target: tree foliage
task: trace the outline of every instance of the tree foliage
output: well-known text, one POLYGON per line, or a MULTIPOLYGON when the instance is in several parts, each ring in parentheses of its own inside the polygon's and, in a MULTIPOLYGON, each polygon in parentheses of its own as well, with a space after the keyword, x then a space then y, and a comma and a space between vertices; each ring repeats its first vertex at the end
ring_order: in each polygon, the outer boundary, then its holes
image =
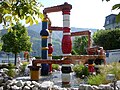
POLYGON ((117 30, 100 30, 94 33, 93 38, 94 44, 100 46, 104 47, 105 50, 119 49, 120 47, 120 29, 115 29, 117 30))
POLYGON ((88 42, 88 40, 87 36, 83 36, 81 37, 75 37, 74 41, 73 42, 73 48, 74 50, 78 55, 82 54, 86 54, 86 50, 88 42))
MULTIPOLYGON (((1 39, 2 41, 3 39, 3 43, 2 50, 6 52, 11 52, 15 54, 16 55, 16 54, 21 52, 24 51, 30 51, 32 46, 32 45, 30 41, 30 37, 28 35, 27 29, 19 23, 13 27, 11 27, 13 28, 9 30, 8 28, 8 33, 4 34, 1 39)), ((16 61, 16 56, 15 58, 16 61)), ((16 62, 15 63, 16 65, 16 62)))
POLYGON ((38 23, 38 19, 37 21, 38 18, 43 18, 43 15, 40 11, 40 7, 42 7, 42 4, 38 3, 38 1, 36 0, 1 0, 0 3, 0 23, 4 23, 4 24, 6 27, 8 23, 8 27, 9 26, 13 25, 13 23, 20 22, 20 20, 25 20, 26 24, 30 24, 31 26, 34 22, 37 23, 38 23), (37 19, 36 17, 37 15, 37 19))

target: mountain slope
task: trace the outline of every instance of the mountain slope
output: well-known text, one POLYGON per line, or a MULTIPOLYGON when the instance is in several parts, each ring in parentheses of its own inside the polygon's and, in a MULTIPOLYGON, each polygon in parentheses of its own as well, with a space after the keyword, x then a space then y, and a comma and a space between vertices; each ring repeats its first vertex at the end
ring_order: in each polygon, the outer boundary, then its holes
MULTIPOLYGON (((42 25, 40 22, 39 24, 35 24, 26 28, 28 28, 28 34, 30 37, 30 39, 32 43, 32 48, 33 52, 32 50, 31 55, 40 56, 41 56, 41 39, 40 32, 42 29, 42 25)), ((63 32, 57 31, 53 31, 52 34, 52 42, 54 50, 53 55, 62 55, 61 44, 62 39, 63 35, 63 32)), ((91 30, 93 32, 97 31, 97 29, 81 28, 79 28, 71 27, 71 32, 75 32, 87 30, 91 30)), ((8 31, 6 30, 1 30, 0 36, 6 33, 8 31)))

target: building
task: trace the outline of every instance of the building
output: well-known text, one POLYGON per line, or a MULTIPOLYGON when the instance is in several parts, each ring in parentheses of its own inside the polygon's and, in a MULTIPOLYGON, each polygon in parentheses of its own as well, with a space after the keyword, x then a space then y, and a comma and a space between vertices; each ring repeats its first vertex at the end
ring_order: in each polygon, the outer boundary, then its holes
POLYGON ((104 27, 105 29, 109 29, 109 30, 113 29, 120 28, 120 23, 116 23, 116 16, 118 15, 114 14, 109 14, 111 15, 106 16, 104 27))
POLYGON ((115 49, 113 50, 106 50, 106 63, 117 62, 119 62, 120 60, 120 49, 115 49))

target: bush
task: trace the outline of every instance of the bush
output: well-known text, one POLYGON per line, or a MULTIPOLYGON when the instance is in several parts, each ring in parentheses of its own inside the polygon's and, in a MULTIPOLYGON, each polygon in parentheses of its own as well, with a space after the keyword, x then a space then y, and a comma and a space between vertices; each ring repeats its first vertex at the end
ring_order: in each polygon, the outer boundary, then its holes
POLYGON ((52 64, 52 69, 57 70, 59 70, 59 65, 57 64, 52 64))
POLYGON ((108 74, 115 74, 117 80, 120 80, 120 63, 115 63, 117 62, 106 65, 101 65, 99 66, 100 70, 100 74, 91 76, 88 77, 88 83, 92 85, 106 84, 110 82, 111 81, 106 80, 107 73, 108 74))
POLYGON ((41 57, 36 57, 38 56, 34 57, 37 59, 41 59, 41 57))
POLYGON ((100 73, 105 75, 110 74, 115 74, 117 80, 120 80, 120 63, 115 62, 107 65, 102 66, 104 65, 101 65, 100 68, 100 73))
POLYGON ((77 64, 77 66, 76 64, 73 68, 74 73, 75 72, 77 77, 82 77, 82 75, 88 76, 89 75, 88 68, 86 66, 77 64))
POLYGON ((10 63, 9 63, 7 68, 10 69, 15 69, 16 67, 14 64, 10 63))
POLYGON ((7 70, 6 74, 11 77, 15 77, 16 75, 15 69, 8 69, 8 72, 7 70))
POLYGON ((93 76, 94 75, 89 76, 88 79, 88 83, 91 85, 98 85, 103 84, 103 81, 105 84, 106 80, 105 75, 101 75, 100 74, 93 76))
POLYGON ((21 73, 24 73, 25 69, 28 64, 28 62, 23 62, 23 66, 22 64, 20 68, 21 69, 21 73))
POLYGON ((52 59, 61 59, 63 57, 59 56, 52 56, 52 59))

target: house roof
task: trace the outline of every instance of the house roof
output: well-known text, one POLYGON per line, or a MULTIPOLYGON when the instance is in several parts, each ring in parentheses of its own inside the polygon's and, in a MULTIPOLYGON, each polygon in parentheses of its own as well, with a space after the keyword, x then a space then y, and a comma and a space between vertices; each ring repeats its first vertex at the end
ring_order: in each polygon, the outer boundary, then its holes
POLYGON ((111 14, 107 16, 106 17, 104 27, 110 24, 114 24, 116 21, 116 14, 111 14))

